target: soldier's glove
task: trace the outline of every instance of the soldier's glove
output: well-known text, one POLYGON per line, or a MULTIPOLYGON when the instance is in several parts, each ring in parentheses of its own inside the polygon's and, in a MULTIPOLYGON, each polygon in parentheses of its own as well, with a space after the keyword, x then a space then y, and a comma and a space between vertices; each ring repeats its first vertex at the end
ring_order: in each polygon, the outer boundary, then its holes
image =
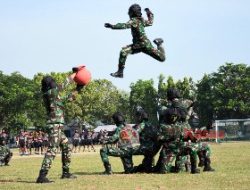
POLYGON ((144 9, 147 15, 153 14, 152 13, 149 8, 146 8, 144 9))
POLYGON ((113 28, 113 25, 109 23, 105 23, 104 26, 107 28, 113 28))
POLYGON ((84 85, 77 84, 76 89, 78 93, 79 93, 84 86, 84 85))

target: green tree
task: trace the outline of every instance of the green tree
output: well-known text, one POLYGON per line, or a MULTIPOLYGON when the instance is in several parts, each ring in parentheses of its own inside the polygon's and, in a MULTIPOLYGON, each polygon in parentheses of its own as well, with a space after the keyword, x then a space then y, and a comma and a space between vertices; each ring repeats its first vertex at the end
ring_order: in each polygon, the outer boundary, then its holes
POLYGON ((130 95, 130 102, 131 118, 134 118, 134 114, 137 106, 141 106, 142 107, 149 113, 150 119, 152 122, 156 123, 157 121, 157 92, 155 88, 154 87, 154 83, 152 79, 150 80, 139 80, 135 83, 132 83, 130 86, 131 90, 130 95))
POLYGON ((34 84, 31 80, 24 77, 19 73, 17 72, 13 73, 10 75, 4 75, 1 71, 0 76, 0 95, 1 95, 0 99, 1 125, 5 127, 10 128, 17 123, 21 123, 23 126, 27 126, 32 125, 32 121, 29 116, 29 115, 32 111, 33 98, 34 94, 34 84))
POLYGON ((218 71, 208 75, 204 76, 197 86, 197 91, 198 93, 197 98, 199 105, 199 112, 203 122, 215 119, 245 118, 250 116, 250 94, 249 90, 250 84, 250 67, 244 64, 239 64, 227 63, 219 68, 218 71))

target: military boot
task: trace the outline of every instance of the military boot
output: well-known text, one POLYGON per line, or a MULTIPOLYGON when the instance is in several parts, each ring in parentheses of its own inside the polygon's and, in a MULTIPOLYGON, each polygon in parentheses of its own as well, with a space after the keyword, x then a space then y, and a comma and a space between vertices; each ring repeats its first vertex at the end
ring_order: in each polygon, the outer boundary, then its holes
POLYGON ((103 174, 110 175, 112 174, 111 165, 108 163, 104 163, 105 171, 104 170, 103 174))
POLYGON ((206 172, 212 172, 216 170, 212 168, 210 164, 211 164, 211 162, 210 158, 205 158, 204 163, 204 167, 203 171, 206 172))
POLYGON ((201 173, 200 172, 200 168, 199 170, 196 166, 192 166, 191 164, 191 174, 201 173))
POLYGON ((119 65, 118 71, 114 73, 111 73, 110 75, 117 78, 123 78, 123 74, 124 66, 121 66, 119 65))
POLYGON ((36 183, 50 183, 54 181, 50 181, 46 176, 48 172, 47 170, 40 170, 39 175, 36 181, 36 183))
POLYGON ((63 173, 61 177, 61 179, 73 179, 77 178, 74 174, 70 173, 69 174, 69 169, 64 169, 63 167, 63 173))
POLYGON ((158 47, 161 46, 164 41, 162 38, 157 38, 154 40, 153 41, 158 47))
POLYGON ((194 158, 193 160, 191 156, 190 160, 191 164, 191 173, 193 174, 200 173, 200 169, 197 168, 197 162, 194 158))

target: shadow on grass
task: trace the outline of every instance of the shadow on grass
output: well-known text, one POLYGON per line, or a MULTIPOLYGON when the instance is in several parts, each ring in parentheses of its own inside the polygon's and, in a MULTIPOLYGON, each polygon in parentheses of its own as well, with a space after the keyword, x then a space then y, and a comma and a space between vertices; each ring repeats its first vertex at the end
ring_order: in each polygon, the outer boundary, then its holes
MULTIPOLYGON (((100 175, 107 176, 107 174, 105 174, 102 172, 74 172, 74 174, 79 175, 100 175)), ((113 172, 113 174, 125 174, 122 172, 113 172)))
POLYGON ((0 184, 3 183, 36 183, 36 181, 32 181, 18 180, 0 180, 0 184))

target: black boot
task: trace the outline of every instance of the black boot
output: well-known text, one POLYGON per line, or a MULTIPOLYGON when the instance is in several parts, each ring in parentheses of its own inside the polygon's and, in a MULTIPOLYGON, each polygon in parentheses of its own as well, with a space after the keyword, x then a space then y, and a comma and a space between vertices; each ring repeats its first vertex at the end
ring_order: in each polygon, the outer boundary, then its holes
POLYGON ((61 179, 73 179, 78 178, 76 176, 71 173, 69 173, 69 169, 63 169, 63 173, 61 177, 61 179))
POLYGON ((211 164, 211 162, 210 158, 206 157, 208 158, 205 158, 204 163, 204 167, 203 171, 206 172, 212 172, 216 170, 212 168, 210 164, 211 164))
POLYGON ((105 171, 104 170, 103 174, 110 175, 112 174, 111 165, 108 163, 104 163, 105 171))
POLYGON ((123 78, 123 74, 124 66, 119 66, 118 71, 114 73, 109 74, 113 77, 119 78, 123 78))
POLYGON ((200 169, 197 168, 197 159, 193 158, 193 156, 190 157, 191 167, 191 173, 193 174, 200 173, 200 169))
POLYGON ((48 172, 47 170, 40 170, 39 175, 36 181, 36 183, 50 183, 54 181, 50 181, 46 176, 48 172))
POLYGON ((161 46, 161 44, 165 41, 161 38, 157 38, 154 40, 153 41, 157 46, 161 46))

